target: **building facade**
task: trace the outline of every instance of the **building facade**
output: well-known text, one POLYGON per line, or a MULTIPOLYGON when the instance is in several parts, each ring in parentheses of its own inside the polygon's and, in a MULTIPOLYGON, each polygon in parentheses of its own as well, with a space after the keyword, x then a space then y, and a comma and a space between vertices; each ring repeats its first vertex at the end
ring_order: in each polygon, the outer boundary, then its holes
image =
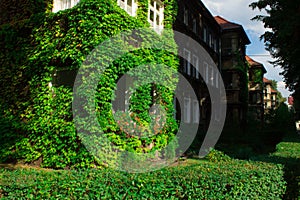
POLYGON ((215 19, 221 27, 221 64, 222 74, 225 87, 227 95, 227 123, 236 125, 237 126, 244 127, 247 120, 248 94, 248 85, 247 80, 248 66, 246 62, 245 56, 246 52, 246 45, 250 44, 250 41, 242 26, 238 24, 229 21, 220 16, 216 16, 215 19))
POLYGON ((267 79, 268 78, 263 78, 264 86, 264 108, 267 113, 269 110, 273 110, 278 107, 277 96, 277 91, 272 88, 272 81, 267 79))
POLYGON ((263 124, 264 116, 264 95, 263 97, 264 90, 263 77, 266 72, 267 72, 263 65, 255 60, 248 56, 246 56, 246 59, 248 63, 249 67, 248 73, 248 77, 249 101, 248 99, 249 105, 249 114, 253 120, 262 122, 263 124))
MULTIPOLYGON (((184 113, 180 113, 180 109, 177 107, 177 111, 176 118, 184 117, 183 122, 191 125, 199 123, 201 128, 205 130, 210 122, 211 112, 211 102, 207 84, 215 90, 218 90, 220 81, 218 76, 220 67, 220 28, 211 14, 201 1, 190 1, 178 0, 178 11, 175 23, 173 29, 184 34, 196 41, 206 52, 209 56, 213 63, 209 63, 203 54, 200 53, 200 49, 195 48, 189 41, 176 41, 180 52, 186 59, 181 59, 179 71, 189 82, 196 94, 197 99, 191 99, 191 95, 187 93, 183 94, 184 98, 184 113)), ((218 113, 214 113, 213 117, 218 118, 218 113)))

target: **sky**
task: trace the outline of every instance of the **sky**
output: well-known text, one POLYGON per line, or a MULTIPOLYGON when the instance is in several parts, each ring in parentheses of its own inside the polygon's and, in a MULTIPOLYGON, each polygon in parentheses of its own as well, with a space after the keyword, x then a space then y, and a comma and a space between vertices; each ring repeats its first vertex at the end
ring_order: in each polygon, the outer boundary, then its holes
POLYGON ((276 80, 278 85, 278 90, 282 93, 283 97, 288 97, 291 93, 285 88, 285 84, 282 76, 278 74, 282 71, 279 67, 275 67, 268 62, 274 60, 269 53, 265 48, 264 42, 260 40, 260 37, 266 30, 261 22, 250 20, 258 14, 264 14, 257 10, 253 10, 248 5, 257 0, 201 0, 212 14, 214 16, 218 15, 224 18, 229 21, 239 24, 243 26, 251 42, 247 47, 246 53, 254 60, 263 64, 267 71, 265 77, 271 80, 276 80))

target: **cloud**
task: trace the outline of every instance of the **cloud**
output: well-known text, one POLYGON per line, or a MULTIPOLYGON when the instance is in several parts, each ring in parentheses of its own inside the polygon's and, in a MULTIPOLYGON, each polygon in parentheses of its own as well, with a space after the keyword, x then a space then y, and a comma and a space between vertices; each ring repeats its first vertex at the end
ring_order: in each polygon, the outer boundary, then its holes
POLYGON ((250 20, 257 15, 262 13, 257 10, 253 10, 248 6, 254 1, 252 0, 222 0, 224 1, 218 0, 203 0, 203 2, 211 12, 214 15, 218 15, 222 16, 230 21, 243 25, 245 29, 246 29, 253 32, 257 35, 261 35, 265 30, 263 24, 260 22, 250 20))

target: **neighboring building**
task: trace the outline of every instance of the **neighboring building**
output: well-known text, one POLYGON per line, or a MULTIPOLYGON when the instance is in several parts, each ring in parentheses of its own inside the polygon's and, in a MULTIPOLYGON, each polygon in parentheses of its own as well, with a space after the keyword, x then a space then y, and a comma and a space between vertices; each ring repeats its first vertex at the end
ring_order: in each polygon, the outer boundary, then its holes
POLYGON ((248 78, 249 84, 248 82, 249 97, 249 101, 248 99, 249 104, 248 111, 251 118, 252 119, 263 122, 264 118, 264 99, 263 95, 264 91, 263 77, 266 72, 267 72, 263 65, 263 64, 260 63, 254 60, 248 56, 246 56, 246 60, 247 60, 249 67, 248 74, 248 78))
POLYGON ((267 78, 263 78, 264 86, 264 105, 265 111, 267 111, 271 109, 275 109, 277 106, 277 91, 272 88, 272 81, 268 80, 267 78))
MULTIPOLYGON (((199 43, 208 54, 214 62, 214 66, 210 63, 205 62, 206 58, 201 57, 199 49, 196 49, 190 45, 189 41, 176 41, 180 52, 189 60, 181 59, 181 65, 179 70, 191 84, 197 96, 197 99, 191 99, 189 94, 184 94, 184 108, 183 119, 185 123, 191 124, 200 122, 200 126, 205 130, 210 120, 212 114, 210 109, 211 107, 211 102, 209 93, 207 87, 208 83, 215 90, 219 90, 219 79, 218 75, 220 70, 220 34, 221 32, 220 27, 211 14, 201 1, 193 0, 188 1, 182 0, 178 0, 178 12, 175 24, 173 25, 174 29, 190 37, 199 43), (200 110, 197 110, 198 104, 199 103, 200 110), (204 76, 202 77, 199 72, 204 76)), ((177 109, 177 119, 181 117, 180 109, 177 109)), ((212 115, 217 119, 219 115, 217 112, 212 115)))
POLYGON ((248 66, 245 57, 246 45, 250 44, 250 41, 242 26, 238 24, 229 21, 219 16, 216 16, 215 19, 221 27, 222 31, 221 41, 222 47, 222 74, 225 87, 227 95, 227 123, 237 125, 244 127, 246 120, 247 116, 248 98, 248 87, 247 76, 248 66))

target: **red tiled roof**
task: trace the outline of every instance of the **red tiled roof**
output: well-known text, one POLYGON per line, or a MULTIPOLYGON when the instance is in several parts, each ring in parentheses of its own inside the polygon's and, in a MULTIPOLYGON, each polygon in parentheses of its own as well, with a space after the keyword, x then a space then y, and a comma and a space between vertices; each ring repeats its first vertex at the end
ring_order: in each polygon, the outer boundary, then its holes
POLYGON ((251 66, 255 66, 262 65, 262 64, 254 60, 248 56, 246 55, 245 57, 247 61, 251 66))
POLYGON ((267 72, 263 65, 263 64, 260 63, 254 60, 248 56, 246 55, 245 57, 247 61, 250 65, 250 68, 254 67, 258 68, 262 68, 262 69, 264 72, 265 74, 267 72))
POLYGON ((264 77, 263 80, 264 83, 271 83, 271 81, 264 77))
POLYGON ((231 22, 219 16, 215 16, 215 19, 222 28, 223 29, 229 29, 240 28, 241 26, 241 25, 231 22))
POLYGON ((273 89, 271 89, 271 93, 277 93, 277 91, 273 89))
POLYGON ((244 41, 246 45, 251 43, 242 25, 235 23, 229 21, 220 16, 214 16, 215 20, 220 26, 222 30, 227 30, 231 31, 232 30, 236 30, 241 31, 242 36, 244 41))

